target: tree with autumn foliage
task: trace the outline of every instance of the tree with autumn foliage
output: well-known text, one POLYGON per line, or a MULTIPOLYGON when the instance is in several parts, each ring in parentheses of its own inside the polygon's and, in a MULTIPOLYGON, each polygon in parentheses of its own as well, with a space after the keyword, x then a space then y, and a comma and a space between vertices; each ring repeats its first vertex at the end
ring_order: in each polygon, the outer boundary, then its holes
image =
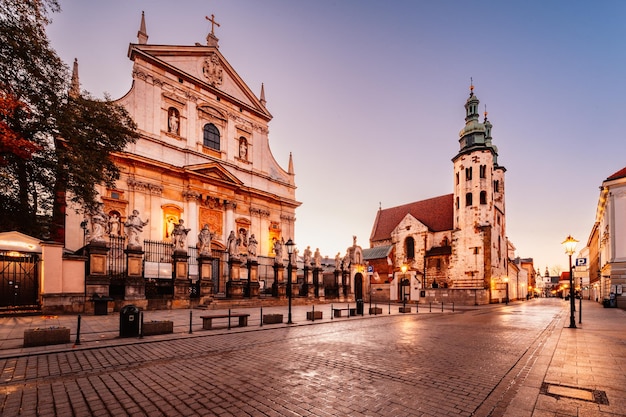
POLYGON ((119 176, 119 171, 109 157, 112 152, 118 152, 137 139, 136 126, 124 108, 109 99, 97 100, 75 89, 70 94, 70 71, 51 47, 45 31, 52 13, 61 12, 57 0, 0 0, 0 231, 15 230, 38 237, 48 237, 64 243, 65 209, 69 200, 86 210, 93 208, 99 201, 95 186, 100 183, 111 187, 119 176))

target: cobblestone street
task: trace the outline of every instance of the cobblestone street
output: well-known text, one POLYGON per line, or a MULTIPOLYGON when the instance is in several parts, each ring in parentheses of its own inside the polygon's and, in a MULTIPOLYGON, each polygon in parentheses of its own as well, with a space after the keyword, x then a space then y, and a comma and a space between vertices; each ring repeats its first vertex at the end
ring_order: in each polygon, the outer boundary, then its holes
POLYGON ((569 330, 562 327, 566 313, 562 300, 546 299, 448 314, 387 315, 335 320, 314 325, 253 328, 244 332, 217 334, 208 331, 174 339, 18 356, 0 360, 0 411, 3 416, 119 416, 123 415, 178 416, 202 415, 239 416, 457 416, 518 415, 507 409, 528 377, 536 374, 545 377, 549 363, 540 358, 552 357, 558 343, 558 335, 569 330))

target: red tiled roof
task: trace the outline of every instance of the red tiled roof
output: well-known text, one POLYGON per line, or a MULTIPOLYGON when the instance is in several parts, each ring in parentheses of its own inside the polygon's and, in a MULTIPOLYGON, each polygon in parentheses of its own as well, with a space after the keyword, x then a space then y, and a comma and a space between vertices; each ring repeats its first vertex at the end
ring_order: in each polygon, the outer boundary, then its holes
POLYGON ((453 194, 445 195, 411 203, 400 206, 379 210, 374 224, 370 238, 371 242, 390 238, 392 231, 408 213, 410 214, 426 226, 431 231, 435 232, 439 231, 452 230, 453 226, 453 194))
POLYGON ((617 179, 624 177, 626 177, 626 167, 611 175, 606 179, 607 181, 617 179))

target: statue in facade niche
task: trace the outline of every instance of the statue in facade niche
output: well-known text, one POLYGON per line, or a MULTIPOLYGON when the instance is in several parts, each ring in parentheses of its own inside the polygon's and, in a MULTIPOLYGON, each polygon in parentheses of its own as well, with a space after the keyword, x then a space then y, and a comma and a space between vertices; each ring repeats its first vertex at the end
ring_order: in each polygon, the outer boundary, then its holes
POLYGON ((174 250, 179 249, 186 250, 186 243, 187 235, 190 229, 184 227, 184 220, 180 219, 178 223, 179 224, 175 224, 172 232, 172 242, 174 250))
POLYGON ((121 235, 120 219, 119 215, 115 212, 113 212, 109 217, 109 232, 110 236, 113 236, 117 237, 121 235))
POLYGON ((315 268, 321 268, 321 264, 322 260, 319 248, 316 248, 316 250, 314 256, 314 264, 315 268))
POLYGON ((210 231, 208 224, 205 224, 198 235, 198 240, 197 247, 199 255, 211 256, 212 252, 211 247, 211 242, 213 238, 213 234, 210 231))
POLYGON ((128 242, 128 247, 141 247, 140 237, 144 227, 148 224, 149 219, 143 222, 139 216, 139 212, 135 209, 124 224, 127 230, 128 242))
POLYGON ((340 270, 341 268, 341 257, 340 252, 338 252, 335 258, 335 270, 340 270))

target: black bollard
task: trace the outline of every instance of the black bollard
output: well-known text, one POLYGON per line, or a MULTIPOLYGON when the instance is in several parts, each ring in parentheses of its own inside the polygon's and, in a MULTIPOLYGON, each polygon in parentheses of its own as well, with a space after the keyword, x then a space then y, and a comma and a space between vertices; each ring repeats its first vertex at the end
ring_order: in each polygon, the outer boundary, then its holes
POLYGON ((452 312, 454 312, 454 302, 452 302, 452 312))
POLYGON ((429 302, 429 313, 432 312, 432 302, 429 302))
POLYGON ((443 313, 444 309, 444 304, 442 301, 441 306, 441 310, 443 313))
POLYGON ((79 313, 77 320, 77 329, 75 345, 79 345, 81 344, 80 339, 80 334, 81 320, 81 316, 79 313))
POLYGON ((331 312, 330 317, 331 315, 331 321, 334 317, 334 315, 333 312, 334 314, 333 304, 331 304, 331 312))
POLYGON ((350 317, 350 309, 349 304, 347 304, 347 309, 348 313, 347 315, 349 319, 350 317))
POLYGON ((312 305, 312 320, 314 323, 315 319, 315 305, 312 305))
POLYGON ((231 309, 228 309, 228 330, 232 329, 231 328, 231 309))
POLYGON ((192 328, 192 312, 190 309, 189 322, 189 334, 192 334, 193 333, 192 328))
POLYGON ((264 326, 263 325, 263 309, 261 306, 260 311, 260 327, 264 326))
POLYGON ((140 312, 140 328, 139 337, 140 339, 143 338, 143 312, 140 312))

